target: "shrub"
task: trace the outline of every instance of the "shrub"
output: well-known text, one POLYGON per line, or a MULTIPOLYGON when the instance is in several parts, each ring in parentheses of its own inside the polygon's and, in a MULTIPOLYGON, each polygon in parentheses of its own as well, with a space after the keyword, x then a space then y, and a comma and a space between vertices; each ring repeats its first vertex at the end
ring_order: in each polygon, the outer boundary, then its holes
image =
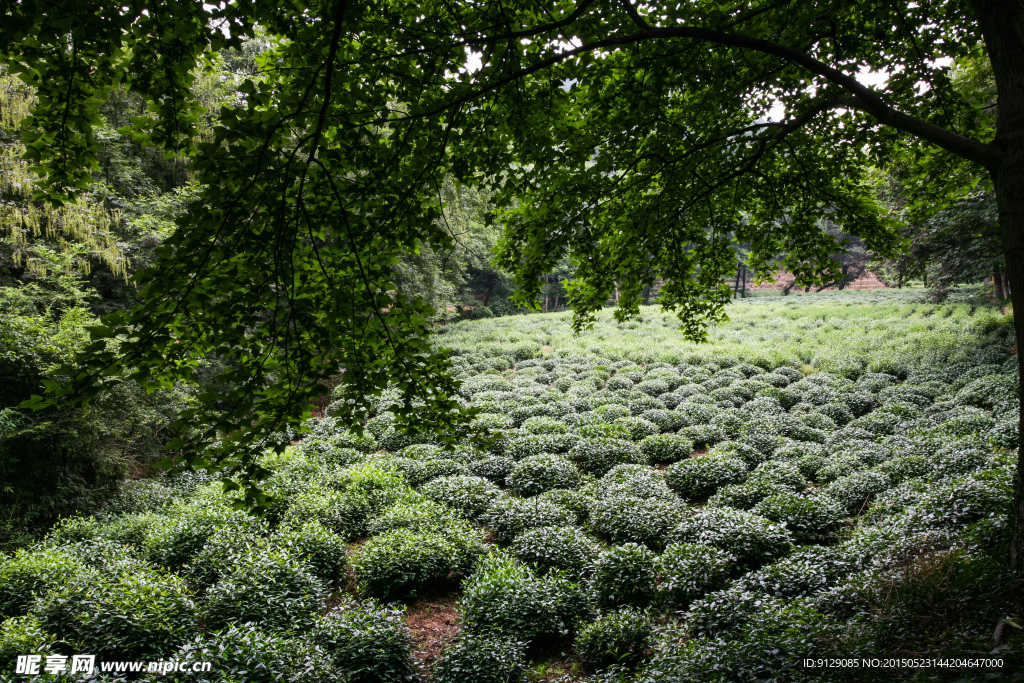
POLYGON ((431 683, 517 683, 522 680, 523 671, 525 667, 524 644, 511 637, 493 633, 484 633, 476 634, 469 633, 461 635, 442 652, 434 665, 431 676, 431 683))
POLYGON ((660 603, 672 608, 685 608, 694 600, 709 592, 723 587, 735 564, 735 559, 727 553, 714 547, 701 544, 687 543, 673 543, 668 546, 656 562, 657 593, 660 603))
POLYGON ((60 587, 49 592, 33 609, 43 630, 58 637, 72 651, 94 653, 105 659, 120 657, 142 659, 172 651, 196 628, 196 609, 183 580, 177 576, 164 574, 153 569, 138 569, 110 575, 94 571, 76 574, 60 587))
POLYGON ((596 620, 581 628, 574 642, 574 646, 581 660, 588 665, 595 668, 602 668, 614 664, 632 664, 647 654, 652 645, 653 627, 650 617, 646 612, 627 606, 619 609, 601 614, 596 620))
POLYGON ((453 522, 457 517, 453 510, 442 504, 427 499, 417 500, 401 501, 387 508, 369 522, 368 527, 368 532, 371 536, 380 534, 397 529, 430 530, 436 530, 453 522))
MULTIPOLYGON (((755 608, 744 615, 740 622, 748 622, 742 632, 727 640, 696 638, 685 641, 667 641, 664 648, 656 652, 646 668, 645 683, 672 683, 683 680, 699 683, 717 683, 721 681, 781 681, 800 680, 806 677, 805 661, 835 655, 834 645, 843 635, 839 627, 822 614, 801 604, 789 605, 765 604, 764 597, 753 594, 752 599, 764 609, 755 608)), ((833 680, 833 677, 823 677, 819 680, 833 680)))
POLYGON ((617 465, 625 463, 639 464, 643 460, 639 447, 635 444, 626 441, 614 439, 585 439, 580 441, 572 449, 569 454, 570 459, 584 472, 597 476, 601 476, 617 465))
POLYGON ((517 464, 508 477, 508 483, 512 490, 523 496, 532 496, 554 489, 575 489, 579 484, 580 473, 572 463, 561 456, 548 454, 542 454, 524 459, 517 464))
POLYGON ((471 570, 484 550, 477 531, 466 526, 430 530, 399 528, 371 538, 352 555, 351 563, 355 577, 362 591, 370 596, 387 600, 414 597, 426 590, 442 587, 451 582, 456 581, 471 570))
POLYGON ((748 481, 741 484, 734 484, 722 487, 712 496, 707 501, 708 507, 728 507, 743 510, 750 510, 762 500, 772 494, 785 492, 786 490, 775 482, 765 479, 753 481, 748 481))
POLYGON ((53 653, 54 637, 44 631, 35 616, 19 616, 0 621, 0 676, 6 681, 14 681, 22 677, 16 674, 16 663, 18 655, 33 654, 48 654, 53 653))
MULTIPOLYGON (((685 425, 685 420, 681 414, 672 410, 658 409, 651 409, 641 414, 640 417, 654 424, 663 432, 676 430, 685 425)), ((667 394, 658 398, 664 403, 665 401, 665 396, 674 396, 671 394, 667 394)))
POLYGON ((511 543, 518 535, 529 529, 547 526, 570 526, 576 521, 574 513, 561 506, 538 497, 528 499, 507 498, 501 499, 489 510, 484 519, 484 523, 490 526, 495 542, 501 544, 511 543))
POLYGON ((502 553, 493 553, 484 558, 466 585, 461 603, 463 623, 468 633, 477 634, 493 629, 500 633, 529 640, 544 635, 566 635, 574 631, 576 622, 589 611, 585 588, 556 572, 542 577, 517 560, 502 553))
POLYGON ((275 628, 302 628, 310 626, 324 598, 322 584, 309 570, 305 564, 292 555, 276 548, 255 548, 241 556, 227 574, 206 591, 204 609, 206 625, 211 629, 253 622, 275 628))
POLYGON ((779 599, 767 597, 763 593, 747 590, 736 584, 728 588, 710 593, 691 604, 687 617, 687 622, 693 635, 715 638, 724 637, 739 628, 760 612, 764 612, 772 608, 779 608, 782 604, 779 599))
POLYGON ((525 431, 531 434, 564 434, 569 431, 569 426, 548 416, 535 416, 527 419, 523 422, 522 427, 525 431))
POLYGON ((607 389, 612 390, 626 390, 634 388, 634 383, 632 379, 620 375, 616 375, 608 379, 607 384, 607 389))
POLYGON ((877 470, 863 470, 843 477, 832 482, 822 489, 822 493, 835 499, 847 512, 854 514, 867 507, 872 497, 888 489, 892 485, 885 473, 877 470))
POLYGON ((630 440, 635 442, 640 441, 647 437, 657 434, 661 431, 656 424, 640 417, 627 417, 617 420, 615 424, 625 427, 628 431, 630 440))
POLYGON ((401 611, 385 608, 372 603, 359 603, 348 600, 318 619, 312 633, 312 640, 328 654, 335 667, 346 674, 345 680, 354 683, 397 682, 409 680, 416 673, 411 654, 412 642, 401 611))
POLYGON ((628 428, 622 424, 601 422, 581 425, 577 431, 581 439, 614 439, 626 441, 630 441, 630 433, 628 428))
POLYGON ((482 477, 466 476, 453 476, 436 478, 423 486, 419 491, 425 496, 430 499, 447 505, 469 520, 479 520, 500 493, 499 489, 493 484, 482 477))
MULTIPOLYGON (((231 625, 222 631, 200 635, 180 648, 172 657, 179 661, 210 662, 217 681, 244 681, 248 683, 282 683, 282 672, 287 672, 287 683, 343 683, 347 679, 338 675, 327 652, 309 638, 286 632, 265 629, 255 624, 231 625)), ((169 681, 176 683, 191 683, 197 680, 196 675, 189 671, 152 675, 146 683, 169 681)))
POLYGON ((267 539, 255 529, 241 529, 225 527, 215 532, 200 551, 196 553, 182 571, 188 580, 190 587, 198 594, 203 592, 233 570, 236 565, 248 554, 265 551, 268 546, 267 539))
POLYGON ((552 434, 529 434, 508 438, 504 446, 504 456, 516 461, 543 453, 565 453, 575 440, 566 435, 552 434))
POLYGON ((842 403, 837 402, 833 403, 827 403, 818 407, 817 411, 821 414, 829 418, 839 427, 844 427, 854 419, 853 413, 849 407, 842 403))
POLYGON ((273 544, 285 548, 305 563, 315 577, 327 583, 337 582, 343 575, 346 564, 347 545, 345 540, 316 521, 309 521, 297 527, 284 527, 273 537, 273 544))
POLYGON ((579 491, 561 490, 552 490, 539 495, 538 500, 553 504, 563 508, 571 513, 574 518, 575 523, 581 525, 589 519, 589 507, 591 500, 587 495, 579 491))
POLYGON ((229 521, 237 524, 239 529, 251 526, 255 523, 243 512, 234 512, 220 507, 195 504, 175 508, 170 516, 161 519, 159 524, 151 528, 143 546, 143 556, 149 561, 176 571, 184 566, 194 554, 201 550, 211 535, 217 530, 228 525, 229 521))
POLYGON ((646 437, 640 443, 640 451, 646 463, 673 463, 689 457, 693 450, 693 442, 685 437, 674 434, 660 434, 646 437))
POLYGON ((640 498, 657 498, 674 501, 678 500, 674 493, 669 489, 661 472, 648 466, 632 464, 626 464, 617 466, 604 475, 599 482, 600 497, 605 498, 617 496, 624 496, 640 498))
POLYGON ((768 461, 757 466, 749 475, 747 482, 760 482, 771 483, 797 491, 801 491, 807 486, 807 482, 796 464, 780 461, 768 461))
POLYGON ((45 548, 33 550, 22 549, 10 557, 0 557, 0 618, 18 617, 25 614, 29 605, 36 596, 46 596, 50 591, 59 587, 86 571, 85 565, 78 559, 68 555, 55 548, 45 548))
POLYGON ((792 533, 795 541, 801 543, 823 542, 832 539, 842 524, 844 517, 843 511, 836 502, 825 496, 815 497, 804 497, 788 493, 778 493, 766 497, 756 505, 753 512, 782 525, 792 533))
POLYGON ((554 570, 563 570, 573 574, 581 574, 589 567, 599 550, 597 544, 580 529, 575 527, 546 526, 527 530, 516 537, 510 548, 511 554, 524 563, 533 566, 542 574, 554 570))
POLYGON ((723 435, 712 425, 694 425, 681 428, 677 434, 693 441, 694 446, 700 448, 709 447, 723 440, 723 435))
POLYGON ((746 591, 756 592, 779 598, 792 598, 812 596, 835 586, 855 568, 855 564, 833 548, 805 547, 776 562, 749 573, 740 579, 736 585, 746 591))
POLYGON ((673 529, 685 515, 685 507, 678 501, 659 498, 633 496, 620 494, 602 497, 592 502, 590 509, 590 525, 594 533, 614 543, 640 543, 656 549, 663 547, 667 541, 673 529))
POLYGON ((679 542, 699 543, 714 546, 736 557, 739 566, 753 568, 788 553, 792 545, 792 536, 786 529, 759 515, 729 508, 705 508, 695 516, 683 521, 675 530, 675 540, 679 542))
POLYGON ((647 604, 654 597, 656 586, 656 555, 646 547, 635 543, 627 543, 619 546, 614 546, 601 554, 596 561, 593 582, 594 591, 600 604, 608 606, 627 604, 647 604))
POLYGON ((735 457, 706 454, 672 464, 664 471, 667 484, 682 497, 693 499, 706 498, 722 486, 739 483, 745 480, 747 475, 747 466, 743 461, 735 457))
POLYGON ((593 410, 594 414, 602 418, 609 423, 615 422, 621 418, 630 416, 629 410, 623 405, 612 403, 599 406, 593 410))
POLYGON ((497 486, 507 486, 507 478, 515 466, 515 461, 509 458, 498 456, 487 456, 478 460, 471 462, 468 466, 469 472, 473 475, 487 479, 497 486))

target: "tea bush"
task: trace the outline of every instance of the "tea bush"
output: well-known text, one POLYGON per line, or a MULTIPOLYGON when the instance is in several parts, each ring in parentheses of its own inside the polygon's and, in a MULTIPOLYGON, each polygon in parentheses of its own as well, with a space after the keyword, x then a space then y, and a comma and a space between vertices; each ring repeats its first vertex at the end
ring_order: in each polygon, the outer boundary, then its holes
POLYGON ((501 544, 509 544, 520 534, 529 529, 547 526, 570 526, 576 522, 573 512, 550 501, 537 497, 530 499, 507 498, 500 500, 490 509, 483 522, 491 528, 495 542, 501 544))
POLYGON ((425 497, 448 506, 455 510, 468 520, 479 520, 490 507, 500 491, 495 485, 482 477, 466 476, 452 476, 435 479, 423 486, 420 491, 425 497))
POLYGON ((643 464, 643 457, 638 446, 628 441, 618 439, 595 438, 581 440, 569 451, 569 458, 584 472, 598 476, 602 476, 618 464, 643 464))
POLYGON ((515 465, 507 480, 511 489, 522 496, 533 496, 554 489, 573 489, 579 485, 580 473, 572 463, 561 456, 546 454, 542 454, 523 459, 515 465))
POLYGON ((401 611, 379 606, 371 602, 359 603, 347 599, 317 620, 310 639, 326 652, 336 669, 344 673, 345 680, 353 683, 398 682, 406 681, 415 675, 415 666, 412 657, 412 640, 401 611))
POLYGON ((690 543, 674 543, 668 546, 656 562, 657 592, 658 601, 671 608, 684 609, 694 600, 709 592, 723 588, 735 565, 735 558, 729 554, 712 546, 690 543))
POLYGON ((55 547, 36 550, 21 549, 9 557, 0 557, 0 617, 4 618, 17 617, 26 614, 27 608, 37 595, 45 597, 50 591, 59 587, 86 571, 85 565, 79 560, 62 552, 55 547))
POLYGON ((660 434, 646 437, 640 443, 640 451, 644 461, 648 463, 673 463, 689 457, 693 450, 693 442, 685 437, 674 434, 660 434))
POLYGON ((573 575, 584 574, 592 564, 600 547, 580 529, 575 527, 546 526, 530 529, 517 536, 510 546, 509 552, 522 562, 533 567, 542 574, 555 570, 563 570, 573 575))
POLYGON ((447 527, 434 530, 399 528, 370 538, 354 554, 350 560, 356 580, 363 592, 372 597, 388 600, 414 597, 427 590, 436 589, 457 581, 471 570, 483 552, 483 546, 478 533, 470 528, 447 527))
POLYGON ((723 486, 739 483, 747 478, 747 466, 741 459, 733 457, 707 454, 672 463, 665 471, 666 483, 683 498, 696 499, 706 498, 723 486))
POLYGON ((674 531, 674 541, 686 543, 699 543, 716 547, 734 556, 739 566, 752 568, 789 553, 794 538, 785 528, 759 515, 729 508, 706 508, 696 515, 683 521, 674 531))
POLYGON ((430 679, 432 683, 517 683, 522 680, 523 671, 526 667, 524 652, 524 644, 511 637, 487 632, 478 634, 470 633, 463 634, 445 648, 434 665, 430 679))
POLYGON ((546 635, 567 635, 575 631, 577 622, 589 613, 589 603, 584 586, 556 572, 543 576, 537 574, 516 559, 501 553, 493 553, 484 558, 465 586, 461 603, 464 628, 471 634, 484 633, 492 629, 504 634, 527 640, 546 635))
POLYGON ((50 591, 33 609, 43 630, 54 635, 68 648, 76 652, 88 652, 104 658, 129 657, 136 659, 150 659, 174 650, 195 631, 197 619, 196 606, 183 580, 179 577, 154 570, 137 569, 108 575, 96 570, 74 574, 60 587, 50 591))
POLYGON ((594 591, 600 604, 610 606, 626 604, 645 605, 654 598, 656 583, 656 555, 646 547, 635 543, 627 543, 620 546, 614 546, 600 554, 596 562, 593 581, 594 591))
POLYGON ((272 548, 256 548, 238 557, 223 577, 206 591, 203 597, 203 614, 207 627, 214 630, 228 626, 255 623, 271 628, 302 628, 310 626, 323 604, 324 590, 321 583, 301 560, 283 550, 272 548))
POLYGON ((603 613, 594 621, 582 627, 575 640, 574 647, 583 662, 594 668, 601 668, 614 664, 632 664, 645 656, 652 645, 653 625, 650 617, 646 612, 627 606, 613 611, 603 613))
MULTIPOLYGON (((209 662, 218 681, 245 681, 249 683, 280 683, 283 672, 288 672, 289 683, 343 683, 349 679, 334 668, 329 654, 305 635, 264 628, 253 623, 230 626, 220 631, 197 636, 179 648, 173 655, 178 661, 209 662)), ((162 674, 150 674, 142 679, 147 683, 166 681, 185 683, 196 680, 194 672, 187 671, 162 674)))

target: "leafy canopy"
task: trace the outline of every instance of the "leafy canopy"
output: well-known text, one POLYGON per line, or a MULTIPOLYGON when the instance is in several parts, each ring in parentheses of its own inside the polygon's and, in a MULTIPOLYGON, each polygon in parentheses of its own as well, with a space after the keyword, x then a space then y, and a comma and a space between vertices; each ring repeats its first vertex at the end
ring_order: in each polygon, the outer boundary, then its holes
POLYGON ((48 387, 55 397, 88 397, 107 377, 126 370, 150 388, 188 376, 204 356, 223 360, 225 383, 205 394, 179 424, 210 424, 196 440, 175 442, 195 465, 217 464, 233 453, 243 479, 261 477, 252 454, 284 440, 267 436, 302 417, 326 380, 342 371, 347 421, 361 422, 389 382, 401 389, 400 423, 414 430, 427 421, 448 441, 458 440, 467 414, 456 400, 447 357, 430 346, 427 304, 393 293, 398 258, 426 246, 451 248, 441 221, 445 180, 490 187, 507 223, 498 264, 515 272, 520 301, 530 303, 561 258, 571 257, 576 275, 567 285, 579 330, 618 288, 621 316, 635 314, 644 288, 662 278, 661 303, 676 310, 687 337, 702 339, 708 322, 722 318, 738 241, 750 244, 750 262, 760 273, 783 266, 809 284, 834 275, 836 240, 818 227, 826 217, 883 254, 899 244, 895 231, 878 210, 863 178, 864 161, 894 150, 904 133, 982 160, 985 145, 971 139, 976 104, 956 92, 936 58, 965 56, 980 42, 967 8, 955 2, 661 2, 635 6, 621 0, 384 3, 241 1, 217 5, 185 0, 157 3, 23 2, 2 4, 0 61, 37 90, 37 104, 24 123, 25 156, 41 179, 38 201, 67 202, 86 189, 95 166, 97 107, 116 85, 150 101, 148 115, 131 118, 131 134, 187 158, 204 191, 159 252, 156 266, 136 277, 144 303, 106 318, 67 384, 48 387), (257 58, 261 76, 239 86, 239 107, 221 107, 212 137, 196 135, 204 110, 190 90, 217 50, 237 46, 264 29, 271 47, 257 58), (884 95, 860 85, 854 78, 864 68, 890 72, 884 95))

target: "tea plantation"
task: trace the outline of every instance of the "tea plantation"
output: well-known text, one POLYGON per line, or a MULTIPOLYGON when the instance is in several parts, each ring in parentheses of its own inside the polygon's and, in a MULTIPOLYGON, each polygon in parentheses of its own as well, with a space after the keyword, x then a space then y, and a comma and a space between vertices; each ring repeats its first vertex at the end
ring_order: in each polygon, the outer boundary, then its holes
POLYGON ((210 673, 144 674, 142 680, 323 683, 419 680, 440 683, 536 680, 596 681, 985 680, 1021 669, 1020 586, 1005 568, 1012 475, 1018 441, 1017 362, 1009 317, 966 303, 922 304, 918 290, 759 297, 736 303, 703 346, 682 342, 671 317, 651 307, 636 321, 619 324, 608 314, 579 337, 570 332, 568 314, 528 315, 461 323, 440 329, 436 344, 451 349, 467 401, 481 410, 475 421, 495 435, 491 447, 443 450, 427 436, 412 438, 392 429, 386 394, 361 434, 327 416, 283 455, 265 457, 266 491, 275 500, 263 518, 234 509, 220 482, 203 474, 127 481, 115 505, 95 517, 66 519, 42 542, 0 560, 0 679, 27 680, 13 671, 17 654, 92 653, 100 659, 212 661, 210 673), (1000 657, 1001 667, 814 668, 805 659, 1000 657), (405 621, 426 601, 449 605, 457 623, 438 643, 410 632, 405 621))

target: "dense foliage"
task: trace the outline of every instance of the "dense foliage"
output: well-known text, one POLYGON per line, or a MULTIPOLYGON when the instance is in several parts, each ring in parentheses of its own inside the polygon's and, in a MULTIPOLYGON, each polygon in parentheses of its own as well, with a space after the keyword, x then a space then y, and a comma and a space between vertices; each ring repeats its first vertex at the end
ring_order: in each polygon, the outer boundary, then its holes
MULTIPOLYGON (((292 449, 260 457, 277 502, 263 519, 232 509, 241 497, 210 476, 163 475, 130 483, 96 515, 68 518, 42 542, 0 558, 0 666, 12 666, 9 654, 93 648, 109 657, 207 657, 224 683, 250 666, 282 671, 304 661, 294 680, 409 680, 419 675, 401 603, 413 609, 455 592, 458 636, 441 647, 431 674, 439 681, 515 681, 552 658, 577 662, 576 677, 638 676, 643 681, 710 680, 792 680, 805 657, 967 651, 990 643, 992 624, 1019 608, 1019 587, 1005 569, 1015 425, 1015 371, 1005 316, 959 304, 921 304, 910 293, 880 292, 747 299, 714 334, 713 347, 678 342, 666 317, 646 310, 644 322, 620 324, 610 316, 580 338, 570 334, 565 314, 458 323, 442 336, 481 416, 515 415, 499 425, 489 451, 467 447, 445 450, 426 436, 388 451, 375 436, 355 439, 343 421, 324 417, 292 449), (612 426, 657 410, 678 418, 653 420, 661 437, 702 426, 716 443, 708 452, 648 458, 636 446, 652 438, 644 429, 614 437, 629 459, 591 473, 574 469, 570 445, 607 437, 578 437, 594 426, 612 426), (677 464, 726 461, 743 483, 724 483, 709 469, 718 492, 680 485, 677 464), (533 437, 562 452, 509 452, 509 444, 533 437), (635 386, 658 382, 661 394, 610 387, 615 376, 635 386), (426 463, 447 463, 488 476, 421 469, 426 463)), ((1020 636, 1008 625, 1001 636, 1006 667, 1019 665, 1020 636)), ((886 673, 900 681, 907 668, 886 673)))

